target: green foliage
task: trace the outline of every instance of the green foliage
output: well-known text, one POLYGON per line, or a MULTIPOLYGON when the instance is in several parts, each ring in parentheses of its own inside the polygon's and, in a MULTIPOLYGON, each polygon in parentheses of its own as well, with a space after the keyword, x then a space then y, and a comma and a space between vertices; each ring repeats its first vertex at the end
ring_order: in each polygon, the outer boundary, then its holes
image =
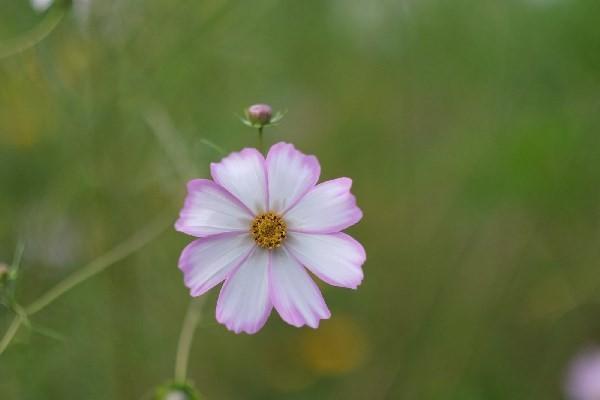
MULTIPOLYGON (((39 43, 0 61, 0 260, 9 263, 20 238, 27 244, 14 297, 25 305, 165 212, 175 219, 182 204, 187 176, 209 177, 209 165, 225 153, 258 143, 233 113, 260 100, 289 111, 281 124, 264 131, 266 145, 283 139, 320 158, 324 180, 349 175, 365 218, 348 232, 364 243, 368 254, 363 285, 355 292, 322 286, 333 317, 317 331, 291 328, 274 317, 257 336, 232 335, 213 320, 217 289, 209 294, 190 358, 189 375, 203 395, 212 399, 500 399, 523 400, 560 398, 564 372, 571 356, 589 343, 600 342, 599 320, 600 150, 600 3, 596 0, 457 0, 240 2, 230 1, 105 0, 89 2, 74 0, 67 13, 39 43), (341 342, 359 353, 354 358, 339 349, 341 342), (174 158, 187 167, 178 170, 174 158)), ((72 399, 136 399, 155 395, 152 389, 172 375, 177 340, 189 298, 176 262, 189 238, 170 230, 146 247, 72 290, 31 318, 31 329, 22 329, 0 359, 0 399, 5 400, 72 399)), ((36 14, 26 1, 0 0, 0 44, 35 30, 49 14, 36 14)), ((0 331, 5 332, 15 313, 3 306, 0 310, 0 331)))

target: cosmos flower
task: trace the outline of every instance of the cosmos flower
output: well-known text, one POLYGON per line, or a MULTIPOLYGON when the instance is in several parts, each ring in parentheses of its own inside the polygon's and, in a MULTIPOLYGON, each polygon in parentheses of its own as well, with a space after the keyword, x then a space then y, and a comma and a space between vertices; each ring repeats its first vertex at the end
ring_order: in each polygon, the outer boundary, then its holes
POLYGON ((600 348, 591 348, 576 356, 572 362, 569 369, 565 386, 566 395, 569 400, 600 400, 600 348))
POLYGON ((330 312, 318 288, 305 268, 330 285, 356 289, 363 279, 362 265, 366 258, 364 249, 356 240, 341 231, 358 222, 363 217, 350 190, 352 181, 348 178, 339 178, 317 184, 321 167, 316 157, 303 154, 287 143, 278 143, 271 147, 266 158, 256 149, 248 148, 231 154, 218 163, 211 164, 212 180, 196 179, 188 182, 188 194, 175 226, 177 230, 199 238, 183 249, 178 266, 183 272, 185 285, 189 288, 192 296, 199 296, 225 280, 217 302, 216 319, 234 332, 256 333, 264 325, 274 307, 285 322, 298 327, 306 325, 316 329, 320 320, 330 318, 330 312))

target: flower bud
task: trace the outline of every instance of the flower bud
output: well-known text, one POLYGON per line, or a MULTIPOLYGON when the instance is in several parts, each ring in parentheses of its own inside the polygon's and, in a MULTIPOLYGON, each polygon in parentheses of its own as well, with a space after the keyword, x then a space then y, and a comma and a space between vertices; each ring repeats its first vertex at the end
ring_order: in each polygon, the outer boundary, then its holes
POLYGON ((0 283, 7 279, 9 275, 10 271, 7 265, 3 263, 0 262, 0 283))
POLYGON ((5 290, 9 287, 8 286, 10 279, 10 275, 11 275, 9 267, 5 264, 4 263, 0 263, 0 302, 1 304, 4 299, 5 294, 5 290))
POLYGON ((186 383, 182 384, 174 383, 167 383, 157 389, 154 399, 159 400, 198 400, 199 397, 195 389, 191 385, 186 383))
POLYGON ((164 397, 165 400, 189 400, 189 397, 183 392, 178 390, 175 390, 168 392, 164 397))
POLYGON ((249 107, 246 111, 246 117, 253 125, 262 126, 269 124, 271 122, 272 114, 272 109, 269 105, 263 104, 256 104, 249 107))

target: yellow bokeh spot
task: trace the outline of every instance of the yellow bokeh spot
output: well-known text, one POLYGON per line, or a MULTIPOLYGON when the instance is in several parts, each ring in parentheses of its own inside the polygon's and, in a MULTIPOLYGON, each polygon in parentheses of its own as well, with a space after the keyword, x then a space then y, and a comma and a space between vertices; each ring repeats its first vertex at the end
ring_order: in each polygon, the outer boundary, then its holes
POLYGON ((6 145, 25 149, 34 146, 48 130, 52 129, 55 122, 54 115, 54 104, 45 79, 42 75, 38 61, 35 57, 23 57, 22 68, 4 71, 5 80, 3 90, 0 91, 0 145, 6 145))
POLYGON ((362 365, 368 354, 368 342, 363 330, 352 318, 341 316, 334 316, 332 320, 322 321, 320 327, 313 331, 304 331, 301 338, 301 352, 303 360, 307 367, 318 374, 327 375, 333 375, 342 374, 353 370, 362 365))

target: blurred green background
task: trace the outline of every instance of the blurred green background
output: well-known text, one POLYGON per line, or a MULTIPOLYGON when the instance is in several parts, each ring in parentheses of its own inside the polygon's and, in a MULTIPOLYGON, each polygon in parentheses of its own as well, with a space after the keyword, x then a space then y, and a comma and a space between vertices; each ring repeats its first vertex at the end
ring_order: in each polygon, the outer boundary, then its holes
MULTIPOLYGON (((190 359, 190 376, 206 399, 559 399, 566 365, 576 351, 600 340, 600 6, 599 0, 411 0, 259 1, 77 0, 57 27, 35 47, 0 60, 0 261, 9 262, 20 239, 27 245, 16 292, 19 303, 28 304, 54 284, 134 234, 161 214, 175 220, 184 197, 184 176, 208 177, 208 164, 222 157, 207 140, 229 151, 257 145, 256 132, 243 126, 235 115, 252 103, 265 102, 289 111, 281 126, 267 130, 267 142, 290 141, 321 160, 324 179, 350 175, 365 218, 348 231, 366 246, 365 283, 356 291, 321 286, 333 316, 317 330, 290 328, 274 313, 264 329, 254 336, 232 334, 214 320, 215 289, 208 296, 190 359)), ((0 399, 148 399, 155 387, 172 378, 176 344, 189 297, 176 264, 180 251, 191 239, 168 228, 158 239, 97 277, 77 287, 31 319, 34 329, 23 329, 0 359, 0 399), (35 329, 55 331, 60 340, 36 333, 35 329)), ((27 1, 0 0, 0 44, 31 30, 48 15, 35 12, 27 1)), ((13 313, 1 308, 0 329, 4 333, 13 313)))

